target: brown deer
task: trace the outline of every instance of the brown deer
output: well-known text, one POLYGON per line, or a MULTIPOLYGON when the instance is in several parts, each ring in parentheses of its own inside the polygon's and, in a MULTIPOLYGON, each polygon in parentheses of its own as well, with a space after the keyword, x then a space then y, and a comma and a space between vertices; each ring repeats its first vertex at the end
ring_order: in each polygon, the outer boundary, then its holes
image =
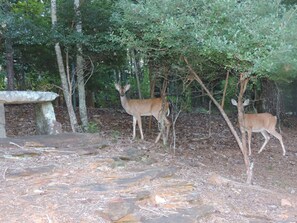
MULTIPOLYGON (((169 135, 170 123, 165 114, 169 109, 169 103, 165 100, 163 103, 162 98, 140 99, 127 99, 126 93, 130 88, 130 84, 126 85, 122 88, 119 84, 115 84, 115 88, 119 91, 121 103, 123 107, 127 113, 133 116, 133 140, 136 136, 136 123, 138 124, 140 131, 142 141, 144 138, 143 134, 141 116, 154 116, 159 123, 165 123, 166 131, 166 139, 163 138, 164 144, 166 144, 169 135)), ((161 131, 155 141, 156 144, 159 140, 161 135, 161 131)))
MULTIPOLYGON (((249 155, 251 155, 251 142, 252 132, 258 132, 262 133, 262 134, 265 139, 265 141, 262 146, 258 153, 261 153, 270 139, 269 133, 275 137, 279 140, 282 147, 283 152, 283 156, 285 156, 286 152, 285 147, 283 143, 282 136, 276 131, 277 117, 272 115, 269 113, 259 113, 255 114, 244 114, 243 126, 247 133, 248 133, 248 137, 249 155)), ((248 99, 244 101, 243 106, 247 106, 249 103, 249 99, 248 99)), ((237 106, 237 102, 233 99, 231 101, 234 106, 237 106)))

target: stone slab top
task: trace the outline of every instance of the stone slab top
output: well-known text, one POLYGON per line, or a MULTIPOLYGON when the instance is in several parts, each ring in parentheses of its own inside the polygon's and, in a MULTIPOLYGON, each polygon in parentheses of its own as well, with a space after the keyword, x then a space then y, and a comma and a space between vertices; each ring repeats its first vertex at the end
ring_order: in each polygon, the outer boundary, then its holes
POLYGON ((0 103, 5 104, 17 104, 34 103, 49 102, 55 100, 59 95, 53 92, 32 91, 0 91, 0 103))

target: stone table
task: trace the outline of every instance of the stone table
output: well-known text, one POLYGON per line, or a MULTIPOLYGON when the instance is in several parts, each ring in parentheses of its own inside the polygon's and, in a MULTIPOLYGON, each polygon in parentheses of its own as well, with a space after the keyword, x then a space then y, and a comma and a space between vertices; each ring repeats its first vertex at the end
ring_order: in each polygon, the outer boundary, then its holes
POLYGON ((6 138, 5 121, 5 115, 4 104, 19 104, 32 103, 36 104, 36 116, 37 134, 47 134, 51 135, 61 133, 62 129, 60 123, 56 121, 55 113, 53 108, 52 101, 56 99, 59 95, 55 93, 51 92, 27 91, 0 91, 0 138, 6 138))

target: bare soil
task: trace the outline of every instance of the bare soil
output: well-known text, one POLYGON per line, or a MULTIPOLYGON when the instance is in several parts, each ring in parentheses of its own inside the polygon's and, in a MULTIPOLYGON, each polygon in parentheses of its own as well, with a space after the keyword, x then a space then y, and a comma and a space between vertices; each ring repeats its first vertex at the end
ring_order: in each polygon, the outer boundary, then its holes
POLYGON ((34 107, 29 105, 5 106, 8 138, 0 140, 0 222, 49 222, 54 223, 59 222, 131 222, 160 223, 173 222, 177 223, 206 222, 266 223, 270 222, 289 223, 297 222, 297 131, 296 118, 292 117, 283 121, 287 127, 281 129, 288 155, 283 156, 281 147, 277 139, 272 138, 262 153, 257 153, 263 142, 262 134, 253 134, 252 154, 251 158, 254 164, 253 185, 247 185, 243 157, 235 141, 225 123, 219 115, 208 115, 188 113, 182 113, 176 123, 176 149, 173 149, 173 140, 171 136, 169 147, 153 143, 158 131, 154 119, 151 133, 148 128, 149 118, 143 118, 145 140, 131 140, 132 132, 132 118, 121 110, 99 109, 89 109, 90 120, 98 125, 98 133, 69 133, 69 126, 65 108, 56 108, 57 120, 62 123, 65 133, 54 136, 35 136, 34 107))

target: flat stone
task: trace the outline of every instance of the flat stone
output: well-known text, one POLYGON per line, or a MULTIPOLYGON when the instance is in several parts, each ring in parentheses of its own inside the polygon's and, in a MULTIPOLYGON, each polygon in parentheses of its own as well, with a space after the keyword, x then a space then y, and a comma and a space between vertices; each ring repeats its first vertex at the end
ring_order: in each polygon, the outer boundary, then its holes
POLYGON ((49 166, 44 166, 28 168, 20 169, 21 168, 15 169, 7 169, 6 174, 6 178, 13 178, 24 177, 33 175, 38 174, 42 174, 50 172, 52 172, 56 166, 54 165, 47 165, 49 166))
POLYGON ((59 95, 55 93, 51 92, 30 91, 29 91, 0 91, 0 103, 9 104, 17 104, 30 103, 49 102, 55 100, 59 95))
POLYGON ((282 206, 285 207, 283 206, 292 207, 292 203, 287 199, 281 199, 281 206, 282 206))
POLYGON ((179 214, 170 214, 172 215, 159 217, 152 219, 146 219, 141 222, 146 223, 178 223, 195 223, 197 222, 196 219, 192 218, 188 216, 184 216, 179 214))
POLYGON ((0 91, 0 138, 6 138, 5 123, 5 115, 4 104, 17 104, 32 103, 36 104, 36 114, 37 134, 58 134, 62 133, 62 127, 60 123, 56 121, 55 114, 51 101, 57 98, 59 95, 55 93, 51 92, 29 91, 0 91))
POLYGON ((177 209, 177 213, 172 214, 167 216, 163 216, 152 219, 147 219, 142 222, 147 223, 173 223, 171 222, 178 223, 197 223, 198 220, 204 219, 206 220, 202 222, 208 222, 207 217, 213 215, 211 214, 215 213, 215 209, 213 206, 209 205, 204 205, 200 206, 194 207, 187 209, 177 209))
POLYGON ((147 181, 148 179, 152 180, 153 179, 164 178, 168 178, 168 179, 173 177, 176 170, 175 168, 165 168, 161 169, 159 168, 155 168, 153 169, 152 169, 137 173, 136 176, 129 178, 121 178, 116 181, 117 184, 123 185, 128 184, 132 184, 136 182, 147 181))
POLYGON ((111 201, 108 205, 108 209, 107 212, 111 220, 116 221, 117 221, 126 216, 132 213, 135 208, 135 206, 133 202, 121 199, 119 199, 115 201, 111 201))

